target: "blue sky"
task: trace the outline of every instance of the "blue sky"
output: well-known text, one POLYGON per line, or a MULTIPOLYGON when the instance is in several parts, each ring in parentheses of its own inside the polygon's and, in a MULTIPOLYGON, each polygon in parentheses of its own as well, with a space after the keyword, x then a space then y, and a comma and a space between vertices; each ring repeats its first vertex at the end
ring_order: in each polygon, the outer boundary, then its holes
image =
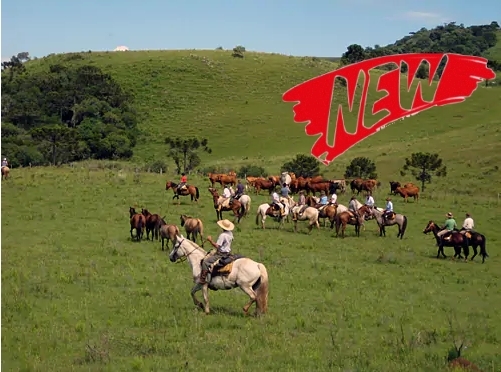
POLYGON ((249 50, 284 53, 293 55, 340 56, 349 44, 356 43, 366 46, 377 44, 388 44, 421 27, 431 28, 444 22, 453 21, 467 25, 489 23, 494 20, 500 21, 501 7, 498 0, 422 0, 418 1, 370 0, 300 0, 205 0, 179 0, 175 1, 149 0, 138 1, 124 0, 89 0, 85 1, 69 0, 3 0, 1 12, 1 55, 3 59, 23 51, 29 52, 31 56, 41 57, 50 53, 108 50, 112 50, 119 45, 125 45, 132 50, 143 49, 213 49, 219 46, 228 49, 241 44, 249 50))

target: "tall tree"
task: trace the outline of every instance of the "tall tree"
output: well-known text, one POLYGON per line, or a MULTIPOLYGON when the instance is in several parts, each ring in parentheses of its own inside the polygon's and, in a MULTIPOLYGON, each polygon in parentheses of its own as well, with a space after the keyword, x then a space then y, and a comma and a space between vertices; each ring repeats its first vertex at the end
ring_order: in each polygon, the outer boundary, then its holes
POLYGON ((362 178, 377 179, 376 166, 374 162, 368 158, 364 157, 355 157, 346 168, 345 173, 345 178, 362 178))
POLYGON ((293 172, 298 178, 300 176, 305 177, 310 177, 314 176, 319 175, 320 171, 319 163, 317 159, 311 155, 297 154, 295 158, 292 160, 283 164, 281 171, 293 172))
POLYGON ((77 137, 75 130, 62 125, 51 125, 49 126, 37 127, 31 131, 31 135, 35 141, 39 142, 42 146, 47 143, 49 146, 52 162, 55 166, 59 157, 62 161, 64 157, 68 158, 76 143, 77 137))
POLYGON ((199 139, 195 137, 185 139, 177 137, 173 138, 167 137, 164 142, 169 146, 169 151, 168 155, 175 161, 178 175, 182 172, 187 172, 193 169, 200 164, 201 160, 198 154, 200 151, 208 153, 212 153, 212 150, 208 146, 208 139, 199 139))
POLYGON ((420 152, 411 154, 411 157, 405 159, 405 163, 400 173, 403 177, 409 172, 419 181, 421 181, 422 191, 425 191, 425 183, 431 183, 433 174, 438 177, 445 177, 447 174, 447 170, 441 159, 437 153, 432 154, 430 153, 422 153, 420 152))

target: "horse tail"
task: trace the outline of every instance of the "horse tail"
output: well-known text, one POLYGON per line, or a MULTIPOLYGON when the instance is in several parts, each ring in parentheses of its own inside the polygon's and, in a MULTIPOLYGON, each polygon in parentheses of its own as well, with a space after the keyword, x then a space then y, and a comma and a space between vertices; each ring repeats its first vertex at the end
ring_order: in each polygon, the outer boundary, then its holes
POLYGON ((486 239, 484 235, 481 235, 482 239, 483 238, 480 245, 480 249, 481 255, 485 258, 489 257, 489 256, 486 251, 486 239))
POLYGON ((240 212, 239 210, 240 217, 243 217, 245 214, 246 210, 245 205, 241 203, 240 212))
POLYGON ((401 236, 402 238, 404 233, 405 233, 407 225, 407 218, 404 214, 403 218, 404 218, 402 226, 401 236))
POLYGON ((202 243, 202 247, 204 243, 203 230, 203 224, 201 220, 199 218, 198 221, 197 230, 201 238, 202 243))
POLYGON ((253 289, 256 293, 256 305, 257 315, 262 315, 266 313, 268 309, 268 302, 269 286, 268 275, 266 267, 262 264, 258 264, 259 269, 261 274, 257 282, 253 285, 253 289))
POLYGON ((259 209, 256 215, 256 220, 255 218, 256 225, 259 225, 259 217, 261 213, 260 214, 260 210, 259 209))
POLYGON ((196 198, 199 199, 200 195, 198 187, 195 187, 196 193, 196 198))

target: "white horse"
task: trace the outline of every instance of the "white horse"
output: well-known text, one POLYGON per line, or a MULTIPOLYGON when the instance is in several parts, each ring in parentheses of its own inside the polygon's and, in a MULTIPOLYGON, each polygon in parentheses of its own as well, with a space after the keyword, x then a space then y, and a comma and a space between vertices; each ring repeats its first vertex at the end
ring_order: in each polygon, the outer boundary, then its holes
POLYGON ((288 172, 282 172, 281 175, 281 185, 285 184, 284 183, 288 186, 290 186, 292 179, 288 172))
POLYGON ((210 311, 208 289, 215 290, 228 290, 238 287, 250 297, 250 301, 242 308, 246 315, 250 307, 256 301, 256 314, 261 315, 267 313, 269 287, 267 269, 263 264, 246 257, 239 258, 224 267, 221 271, 229 274, 215 275, 209 276, 208 283, 203 285, 197 282, 201 272, 201 262, 208 253, 195 243, 181 236, 177 235, 175 244, 169 256, 170 262, 176 262, 183 257, 187 259, 192 269, 192 276, 195 284, 191 291, 191 294, 194 304, 204 310, 207 315, 210 311), (202 289, 205 304, 203 304, 196 298, 195 294, 202 289))
POLYGON ((302 206, 295 206, 292 210, 293 217, 294 223, 294 231, 297 232, 297 221, 303 221, 308 220, 309 222, 308 226, 310 234, 314 226, 316 226, 318 230, 320 228, 319 221, 319 212, 317 208, 311 207, 306 208, 300 216, 299 212, 302 208, 302 206))
POLYGON ((262 203, 258 208, 256 216, 256 225, 259 225, 259 220, 261 217, 261 225, 264 230, 265 228, 265 223, 267 216, 275 217, 279 223, 279 228, 283 227, 285 218, 287 218, 290 212, 289 205, 284 203, 284 216, 280 215, 280 211, 276 211, 267 203, 262 203))

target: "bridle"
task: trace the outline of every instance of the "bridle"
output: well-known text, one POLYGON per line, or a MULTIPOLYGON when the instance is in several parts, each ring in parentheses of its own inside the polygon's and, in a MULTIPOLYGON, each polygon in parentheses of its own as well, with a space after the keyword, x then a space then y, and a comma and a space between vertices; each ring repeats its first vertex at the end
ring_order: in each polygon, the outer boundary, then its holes
MULTIPOLYGON (((176 260, 176 263, 182 263, 186 261, 189 256, 190 255, 199 248, 196 247, 188 253, 181 257, 177 257, 176 260)), ((183 238, 183 239, 175 244, 173 249, 173 253, 177 256, 177 252, 181 245, 184 241, 187 238, 183 238)))

